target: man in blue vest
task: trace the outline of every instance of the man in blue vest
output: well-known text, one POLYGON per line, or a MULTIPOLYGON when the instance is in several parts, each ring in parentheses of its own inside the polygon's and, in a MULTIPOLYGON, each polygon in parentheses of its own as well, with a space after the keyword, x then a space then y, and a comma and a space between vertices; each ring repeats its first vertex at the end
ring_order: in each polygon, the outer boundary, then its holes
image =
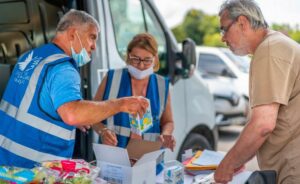
POLYGON ((75 138, 75 127, 86 126, 97 123, 119 112, 126 112, 132 114, 138 114, 142 115, 145 111, 148 105, 147 101, 141 97, 130 97, 100 102, 96 102, 83 100, 80 91, 80 75, 78 71, 79 67, 89 62, 91 54, 96 48, 96 41, 100 30, 98 22, 91 16, 83 11, 71 10, 61 19, 57 27, 57 31, 52 43, 44 45, 29 51, 21 56, 16 64, 0 104, 0 165, 8 165, 28 168, 32 168, 38 162, 46 160, 58 160, 70 158, 73 153, 75 138))

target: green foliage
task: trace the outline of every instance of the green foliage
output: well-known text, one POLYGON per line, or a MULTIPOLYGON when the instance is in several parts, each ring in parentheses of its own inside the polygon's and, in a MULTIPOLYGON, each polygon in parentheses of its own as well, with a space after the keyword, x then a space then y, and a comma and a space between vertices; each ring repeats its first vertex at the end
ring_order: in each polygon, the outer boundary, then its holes
MULTIPOLYGON (((210 46, 225 47, 225 44, 221 40, 221 36, 219 33, 219 17, 216 15, 208 15, 204 13, 204 12, 200 10, 192 9, 186 15, 183 22, 179 25, 172 29, 173 32, 178 42, 182 42, 186 38, 188 37, 194 40, 197 45, 205 45, 210 46)), ((294 40, 300 43, 300 32, 299 25, 294 28, 287 24, 272 24, 271 29, 283 32, 285 34, 290 37, 294 40)))
POLYGON ((184 30, 183 25, 180 25, 172 29, 172 31, 175 36, 177 40, 177 42, 181 43, 187 36, 184 30))
POLYGON ((187 36, 193 39, 196 43, 197 44, 202 42, 202 39, 204 35, 204 33, 201 29, 201 22, 202 22, 204 17, 204 13, 202 11, 192 10, 187 13, 187 14, 183 24, 183 28, 187 36))
POLYGON ((300 43, 300 34, 299 25, 298 25, 294 28, 290 27, 288 24, 273 24, 271 28, 274 30, 280 31, 281 32, 285 34, 297 42, 300 43))
POLYGON ((287 31, 291 30, 291 27, 287 24, 272 24, 271 27, 271 29, 284 32, 289 32, 287 31))
POLYGON ((221 41, 221 35, 218 33, 214 33, 212 34, 206 34, 204 37, 203 41, 203 45, 217 47, 224 47, 227 45, 221 41))
POLYGON ((296 30, 298 31, 293 31, 289 33, 289 36, 294 40, 300 44, 300 30, 296 30))
POLYGON ((215 16, 206 15, 203 11, 199 10, 191 9, 186 15, 182 24, 172 29, 173 32, 178 42, 182 42, 184 39, 188 37, 194 40, 197 45, 201 45, 205 44, 214 45, 212 44, 222 45, 221 40, 219 41, 216 40, 221 37, 214 34, 218 33, 219 26, 219 20, 218 16, 213 15, 215 16))

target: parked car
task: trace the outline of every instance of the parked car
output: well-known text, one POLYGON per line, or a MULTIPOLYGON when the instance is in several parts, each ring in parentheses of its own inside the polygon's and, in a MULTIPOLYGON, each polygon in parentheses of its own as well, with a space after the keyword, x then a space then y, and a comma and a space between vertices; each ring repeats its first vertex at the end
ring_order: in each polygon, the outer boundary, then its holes
MULTIPOLYGON (((127 44, 136 34, 143 32, 149 32, 157 38, 160 62, 160 69, 159 74, 170 78, 171 82, 170 90, 175 124, 174 136, 176 137, 177 145, 173 153, 167 152, 167 159, 173 159, 180 158, 184 150, 189 148, 198 149, 215 149, 217 142, 217 130, 215 120, 215 114, 213 98, 203 80, 199 74, 189 75, 191 66, 196 64, 195 46, 191 40, 186 40, 183 45, 183 52, 179 52, 176 43, 175 38, 172 33, 167 27, 152 0, 103 0, 99 1, 73 0, 24 0, 20 1, 0 1, 0 70, 1 74, 0 93, 2 92, 9 76, 12 68, 16 63, 18 57, 23 53, 42 44, 50 42, 54 35, 56 26, 62 15, 68 10, 72 8, 83 10, 88 12, 99 21, 101 29, 98 41, 97 42, 98 48, 92 56, 93 61, 80 69, 82 81, 82 93, 85 99, 90 99, 94 96, 101 81, 107 70, 125 67, 126 65, 124 61, 127 44), (10 10, 14 10, 13 14, 10 10)), ((83 158, 89 161, 93 159, 92 142, 98 142, 99 136, 91 131, 89 134, 84 134, 77 131, 74 157, 78 157, 83 158)))
POLYGON ((242 124, 246 123, 247 119, 248 111, 249 107, 248 82, 250 59, 248 56, 243 57, 235 55, 227 48, 208 47, 200 46, 196 48, 198 62, 197 67, 200 72, 202 76, 208 84, 209 87, 214 96, 214 100, 216 112, 216 121, 219 126, 225 125, 238 124, 242 124))

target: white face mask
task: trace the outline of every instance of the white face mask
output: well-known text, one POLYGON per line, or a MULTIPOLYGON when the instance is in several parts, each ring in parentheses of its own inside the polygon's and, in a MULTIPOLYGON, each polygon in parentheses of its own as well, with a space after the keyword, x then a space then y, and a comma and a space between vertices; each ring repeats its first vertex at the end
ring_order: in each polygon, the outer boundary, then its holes
POLYGON ((133 77, 139 80, 143 79, 151 75, 152 73, 153 75, 153 66, 152 66, 145 70, 140 70, 136 68, 131 65, 127 65, 128 71, 133 77))

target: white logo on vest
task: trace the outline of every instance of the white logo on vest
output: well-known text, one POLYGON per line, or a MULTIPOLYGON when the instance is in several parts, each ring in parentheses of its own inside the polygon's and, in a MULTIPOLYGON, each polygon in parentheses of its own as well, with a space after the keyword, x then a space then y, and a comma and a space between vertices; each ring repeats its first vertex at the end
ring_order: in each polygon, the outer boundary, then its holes
POLYGON ((34 53, 32 50, 27 56, 24 61, 18 63, 19 69, 16 73, 14 80, 16 83, 20 84, 24 84, 24 82, 29 80, 30 76, 29 71, 31 70, 41 61, 42 57, 39 57, 35 56, 34 58, 34 53))
POLYGON ((20 70, 23 71, 24 71, 27 66, 32 59, 33 55, 33 51, 32 51, 23 62, 18 63, 19 67, 20 70))

